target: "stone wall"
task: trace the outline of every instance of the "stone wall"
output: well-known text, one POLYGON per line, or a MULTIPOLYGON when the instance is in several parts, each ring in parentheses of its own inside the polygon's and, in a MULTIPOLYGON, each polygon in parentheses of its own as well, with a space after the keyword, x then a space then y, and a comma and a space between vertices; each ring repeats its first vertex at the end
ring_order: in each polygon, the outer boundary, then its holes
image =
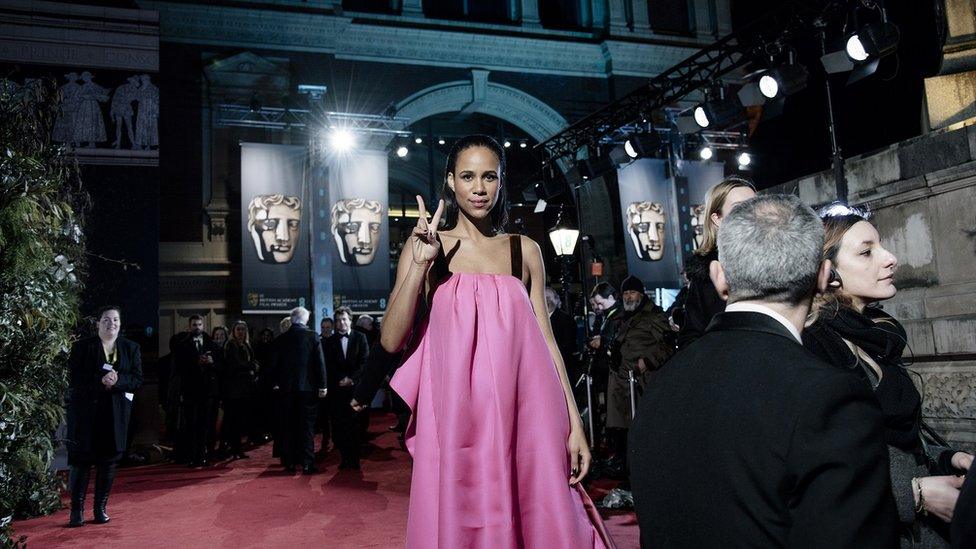
MULTIPOLYGON (((905 325, 910 340, 904 357, 911 370, 919 374, 918 382, 924 395, 923 414, 927 421, 954 442, 971 449, 976 448, 976 126, 971 125, 954 130, 942 130, 846 161, 850 203, 868 206, 874 214, 872 220, 881 234, 883 245, 898 257, 899 263, 895 281, 899 291, 896 297, 884 303, 885 308, 905 325)), ((834 184, 831 172, 823 172, 778 186, 770 191, 795 193, 813 207, 834 200, 834 184)))

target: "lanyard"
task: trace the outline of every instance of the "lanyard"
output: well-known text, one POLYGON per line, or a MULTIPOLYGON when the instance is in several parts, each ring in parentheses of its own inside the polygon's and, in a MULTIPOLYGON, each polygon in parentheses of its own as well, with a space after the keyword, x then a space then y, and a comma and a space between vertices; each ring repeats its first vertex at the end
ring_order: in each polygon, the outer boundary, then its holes
POLYGON ((106 363, 113 365, 117 364, 118 356, 118 350, 116 345, 110 353, 105 353, 104 351, 104 347, 102 348, 103 352, 105 355, 106 363))

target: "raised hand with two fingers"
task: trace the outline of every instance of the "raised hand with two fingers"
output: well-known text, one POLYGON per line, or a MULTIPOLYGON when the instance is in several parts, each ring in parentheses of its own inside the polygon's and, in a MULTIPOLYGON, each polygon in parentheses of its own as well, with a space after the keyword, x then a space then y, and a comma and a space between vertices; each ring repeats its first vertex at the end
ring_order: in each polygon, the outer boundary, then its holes
POLYGON ((444 208, 444 201, 440 200, 432 218, 428 223, 424 199, 420 195, 416 196, 419 211, 419 215, 417 223, 411 234, 410 241, 414 262, 418 264, 428 264, 436 258, 440 249, 440 242, 437 236, 438 228, 444 208))

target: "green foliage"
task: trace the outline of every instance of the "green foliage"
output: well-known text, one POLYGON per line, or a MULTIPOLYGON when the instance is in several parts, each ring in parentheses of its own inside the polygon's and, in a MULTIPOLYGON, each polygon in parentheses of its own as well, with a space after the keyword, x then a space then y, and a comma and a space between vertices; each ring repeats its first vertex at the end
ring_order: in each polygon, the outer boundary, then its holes
POLYGON ((64 399, 68 384, 67 359, 78 314, 81 287, 77 279, 84 255, 80 215, 83 205, 77 167, 63 149, 49 140, 57 106, 57 94, 52 84, 34 82, 23 88, 0 87, 0 473, 0 547, 22 543, 13 537, 11 519, 49 513, 60 508, 60 481, 50 468, 55 452, 55 431, 64 419, 64 399))

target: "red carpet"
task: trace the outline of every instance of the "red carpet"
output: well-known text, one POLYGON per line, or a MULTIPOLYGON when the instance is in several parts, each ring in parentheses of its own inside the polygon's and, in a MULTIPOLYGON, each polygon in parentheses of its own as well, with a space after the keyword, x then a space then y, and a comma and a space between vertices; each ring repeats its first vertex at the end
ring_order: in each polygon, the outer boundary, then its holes
MULTIPOLYGON (((67 529, 68 509, 46 517, 15 522, 15 535, 26 535, 28 547, 120 547, 145 549, 155 547, 260 547, 397 548, 403 545, 410 480, 410 456, 399 448, 395 436, 384 428, 392 421, 388 416, 375 418, 370 431, 383 433, 372 441, 369 454, 364 457, 361 472, 338 471, 336 453, 331 451, 319 465, 321 473, 311 476, 287 475, 271 456, 271 444, 249 451, 250 459, 218 463, 210 469, 189 469, 174 464, 119 469, 108 508, 112 521, 104 525, 88 523, 82 528, 67 529)), ((619 548, 638 547, 637 525, 632 512, 607 516, 608 526, 619 548)), ((85 510, 86 521, 91 521, 91 486, 85 510)), ((592 493, 595 501, 605 492, 596 487, 592 493)))

